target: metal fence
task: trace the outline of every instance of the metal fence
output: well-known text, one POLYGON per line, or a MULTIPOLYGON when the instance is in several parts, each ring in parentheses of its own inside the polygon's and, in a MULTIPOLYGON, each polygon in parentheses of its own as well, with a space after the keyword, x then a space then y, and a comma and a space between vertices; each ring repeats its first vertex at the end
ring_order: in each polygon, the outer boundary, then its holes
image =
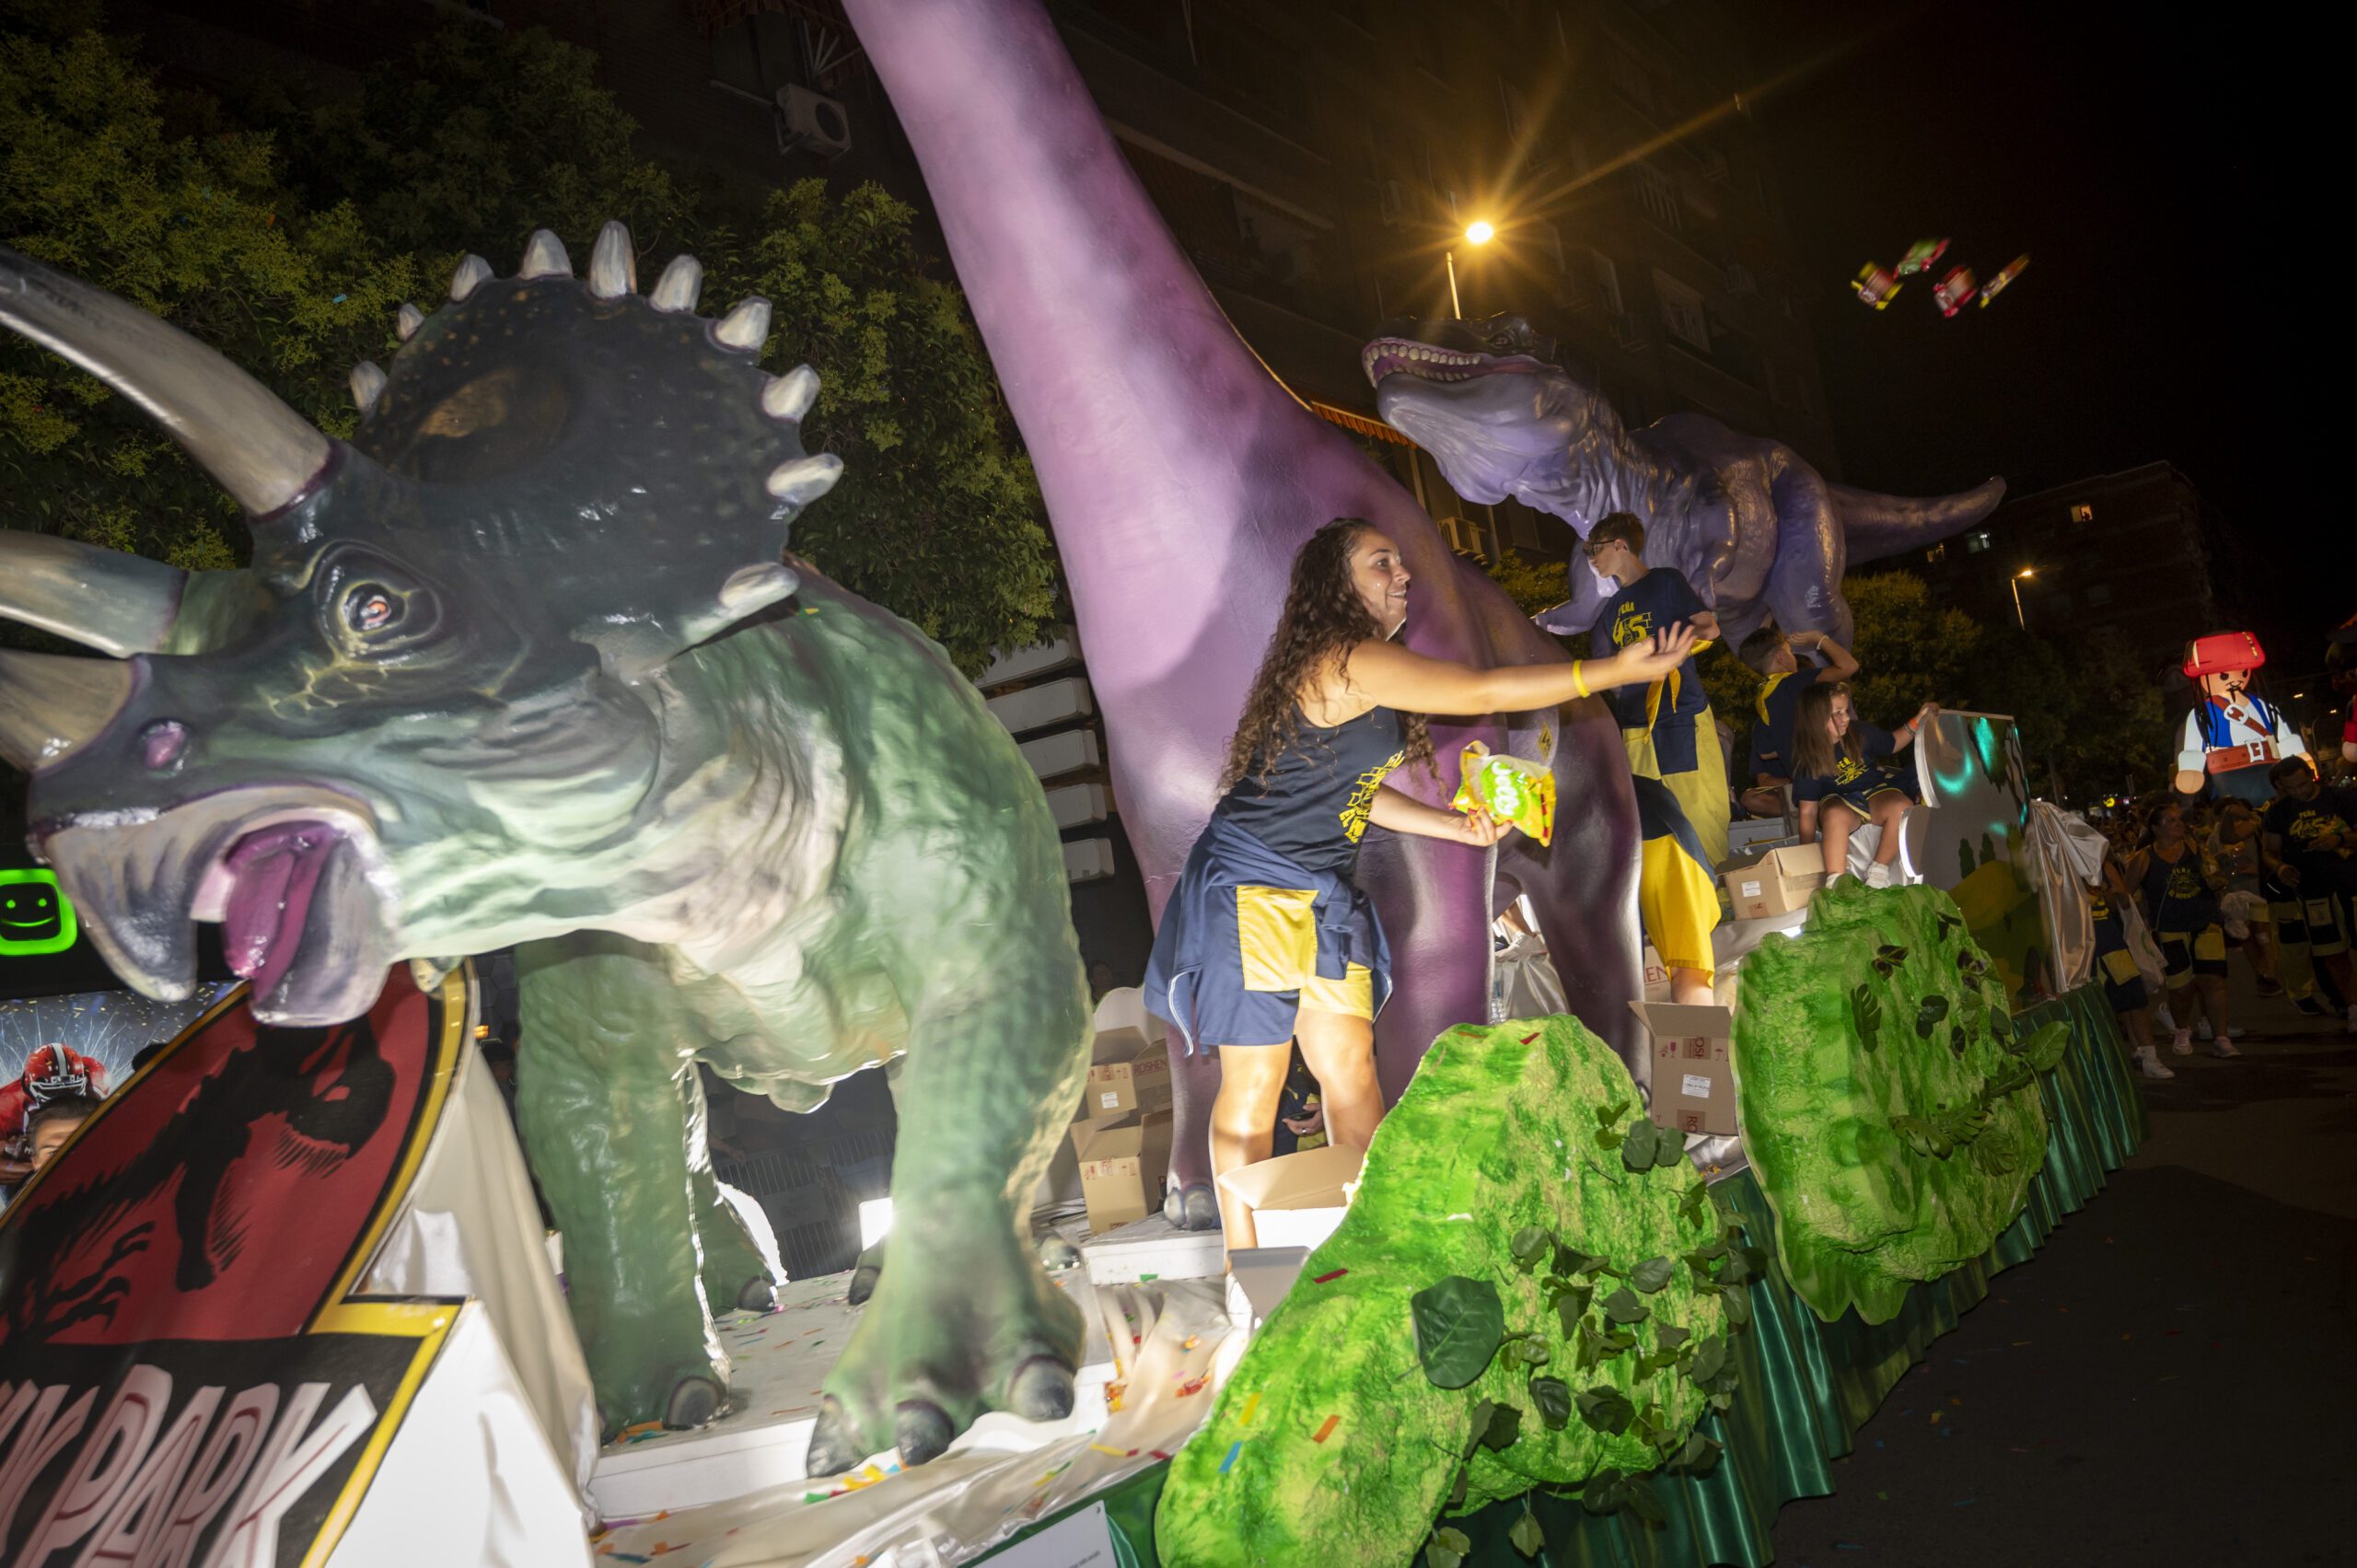
POLYGON ((840 1132, 813 1146, 755 1154, 742 1159, 714 1157, 717 1179, 753 1196, 769 1217, 789 1278, 800 1279, 852 1269, 860 1250, 858 1204, 887 1195, 893 1142, 888 1134, 840 1132))

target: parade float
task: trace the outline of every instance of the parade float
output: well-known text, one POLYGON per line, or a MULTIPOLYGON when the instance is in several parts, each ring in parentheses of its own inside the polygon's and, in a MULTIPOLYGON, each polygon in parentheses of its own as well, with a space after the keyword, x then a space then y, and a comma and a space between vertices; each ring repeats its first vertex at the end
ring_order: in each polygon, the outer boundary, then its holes
MULTIPOLYGON (((628 234, 608 225, 580 276, 554 235, 536 235, 513 275, 469 257, 435 311, 404 310, 397 356, 354 371, 356 434, 331 441, 211 350, 122 301, 0 252, 0 319, 137 400, 247 512, 253 566, 192 574, 37 535, 0 537, 0 614, 83 644, 92 657, 0 654, 0 753, 30 775, 32 838, 83 937, 145 998, 193 1002, 200 924, 218 924, 238 984, 122 1080, 0 1216, 0 1550, 10 1561, 923 1562, 1766 1562, 1775 1509, 1814 1493, 1897 1376, 2133 1151, 2142 1120, 2100 993, 2071 988, 2009 721, 1945 714, 1924 733, 1901 863, 1916 887, 1803 897, 1719 929, 1720 1024, 1643 1028, 1635 920, 1636 814, 1616 726, 1596 702, 1433 729, 1542 771, 1564 807, 1547 845, 1371 842, 1364 870, 1394 938, 1401 983, 1377 1034, 1390 1113, 1370 1151, 1296 1206, 1318 1222, 1222 1279, 1201 1146, 1215 1073, 1094 1047, 1051 814, 1014 745, 936 648, 784 551, 840 466, 798 441, 816 378, 762 373, 763 303, 702 317, 689 257, 642 293, 628 234), (889 1073, 900 1112, 890 1228, 858 1272, 791 1280, 711 1167, 702 1073, 797 1109, 858 1070, 889 1073), (1169 1219, 1149 1238, 1032 1225, 1031 1197, 1074 1150, 1144 1182, 1154 1140, 1169 1150, 1169 1219), (1492 913, 1526 896, 1562 971, 1569 1016, 1486 1023, 1492 913), (471 1048, 482 1004, 470 956, 513 947, 523 995, 515 1123, 471 1048)), ((1039 468, 1110 734, 1113 782, 1149 885, 1166 886, 1208 802, 1282 561, 1328 517, 1378 519, 1421 578, 1411 646, 1487 665, 1563 656, 1447 548, 1409 495, 1265 374, 1169 242, 1036 6, 854 1, 850 8, 938 195, 949 245, 1039 468)), ((1830 491, 1774 526, 1812 545, 1768 595, 1794 625, 1838 624, 1840 544, 1964 524, 1991 492, 1925 515, 1830 491)))

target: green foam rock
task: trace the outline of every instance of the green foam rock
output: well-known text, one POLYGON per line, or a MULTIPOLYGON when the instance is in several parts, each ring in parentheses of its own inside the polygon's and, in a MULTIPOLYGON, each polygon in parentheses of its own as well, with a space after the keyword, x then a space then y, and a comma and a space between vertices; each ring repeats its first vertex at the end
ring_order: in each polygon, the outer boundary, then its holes
POLYGON ((1619 1058, 1574 1019, 1561 1016, 1456 1029, 1439 1039, 1377 1133, 1349 1213, 1250 1343, 1203 1425, 1175 1458, 1157 1511, 1156 1546, 1169 1568, 1324 1562, 1385 1564, 1405 1562, 1446 1508, 1469 1447, 1463 1508, 1517 1494, 1538 1482, 1576 1486, 1607 1468, 1631 1474, 1655 1468, 1685 1440, 1708 1404, 1691 1369, 1724 1363, 1727 1320, 1719 1295, 1699 1290, 1689 1252, 1720 1246, 1720 1222, 1676 1135, 1646 1170, 1629 1168, 1651 1136, 1633 1086, 1619 1058), (1630 1347, 1582 1370, 1577 1340, 1604 1335, 1611 1302, 1643 1315, 1624 1329, 1630 1347), (1581 1394, 1606 1425, 1620 1425, 1615 1396, 1632 1412, 1617 1434, 1591 1425, 1575 1405, 1581 1394), (1496 1449, 1477 1445, 1476 1415, 1493 1436, 1513 1438, 1496 1449), (1564 1279, 1577 1280, 1567 1315, 1552 1298, 1564 1279), (1534 1390, 1534 1376, 1564 1385, 1534 1390), (1439 1387, 1425 1362, 1455 1383, 1439 1387))
POLYGON ((2047 1118, 2032 1074, 2054 1063, 2060 1041, 2023 1038, 2013 1031, 1995 960, 1973 942, 1958 907, 1942 891, 1922 886, 1875 890, 1849 878, 1817 894, 1798 936, 1769 935, 1743 962, 1733 1042, 1745 1147, 1756 1178, 1777 1216, 1781 1257, 1796 1293, 1829 1322, 1853 1307, 1866 1323, 1888 1321, 1913 1283, 1936 1278, 1986 1251, 2018 1214, 2046 1153, 2047 1118))

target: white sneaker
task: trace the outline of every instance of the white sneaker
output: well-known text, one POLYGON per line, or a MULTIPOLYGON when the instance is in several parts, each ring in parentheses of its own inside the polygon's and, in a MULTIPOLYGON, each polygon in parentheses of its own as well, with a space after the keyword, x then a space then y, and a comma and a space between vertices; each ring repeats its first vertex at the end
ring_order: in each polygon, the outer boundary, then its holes
POLYGON ((1892 885, 1894 877, 1893 866, 1880 862, 1871 864, 1863 878, 1868 888, 1884 889, 1892 885))
POLYGON ((2192 1045, 2191 1033, 2189 1029, 2180 1028, 2174 1030, 2172 1046, 2173 1053, 2181 1056, 2189 1056, 2192 1052, 2192 1045))
POLYGON ((2154 1047, 2138 1047, 2132 1052, 2142 1075, 2148 1080, 2171 1080, 2176 1076, 2175 1072, 2161 1063, 2154 1047))
POLYGON ((2238 1059, 2242 1054, 2230 1039, 2214 1041, 2212 1045, 2210 1053, 2214 1057, 2224 1059, 2238 1059))
MULTIPOLYGON (((2196 1040, 2205 1042, 2212 1040, 2215 1035, 2214 1028, 2207 1017, 2196 1021, 2194 1028, 2196 1040)), ((2246 1034, 2245 1028, 2230 1027, 2227 1032, 2229 1040, 2238 1040, 2246 1034)))

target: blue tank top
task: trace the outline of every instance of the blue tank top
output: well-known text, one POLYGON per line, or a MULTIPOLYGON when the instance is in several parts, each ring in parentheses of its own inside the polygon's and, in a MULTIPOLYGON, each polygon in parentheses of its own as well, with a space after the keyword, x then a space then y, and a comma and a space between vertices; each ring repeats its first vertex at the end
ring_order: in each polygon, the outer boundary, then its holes
POLYGON ((1309 724, 1304 716, 1295 745, 1276 761, 1263 784, 1257 769, 1237 783, 1216 807, 1213 814, 1246 830, 1271 850, 1307 869, 1348 873, 1353 869, 1376 791, 1386 775, 1404 761, 1399 715, 1393 710, 1379 707, 1331 728, 1309 724))

